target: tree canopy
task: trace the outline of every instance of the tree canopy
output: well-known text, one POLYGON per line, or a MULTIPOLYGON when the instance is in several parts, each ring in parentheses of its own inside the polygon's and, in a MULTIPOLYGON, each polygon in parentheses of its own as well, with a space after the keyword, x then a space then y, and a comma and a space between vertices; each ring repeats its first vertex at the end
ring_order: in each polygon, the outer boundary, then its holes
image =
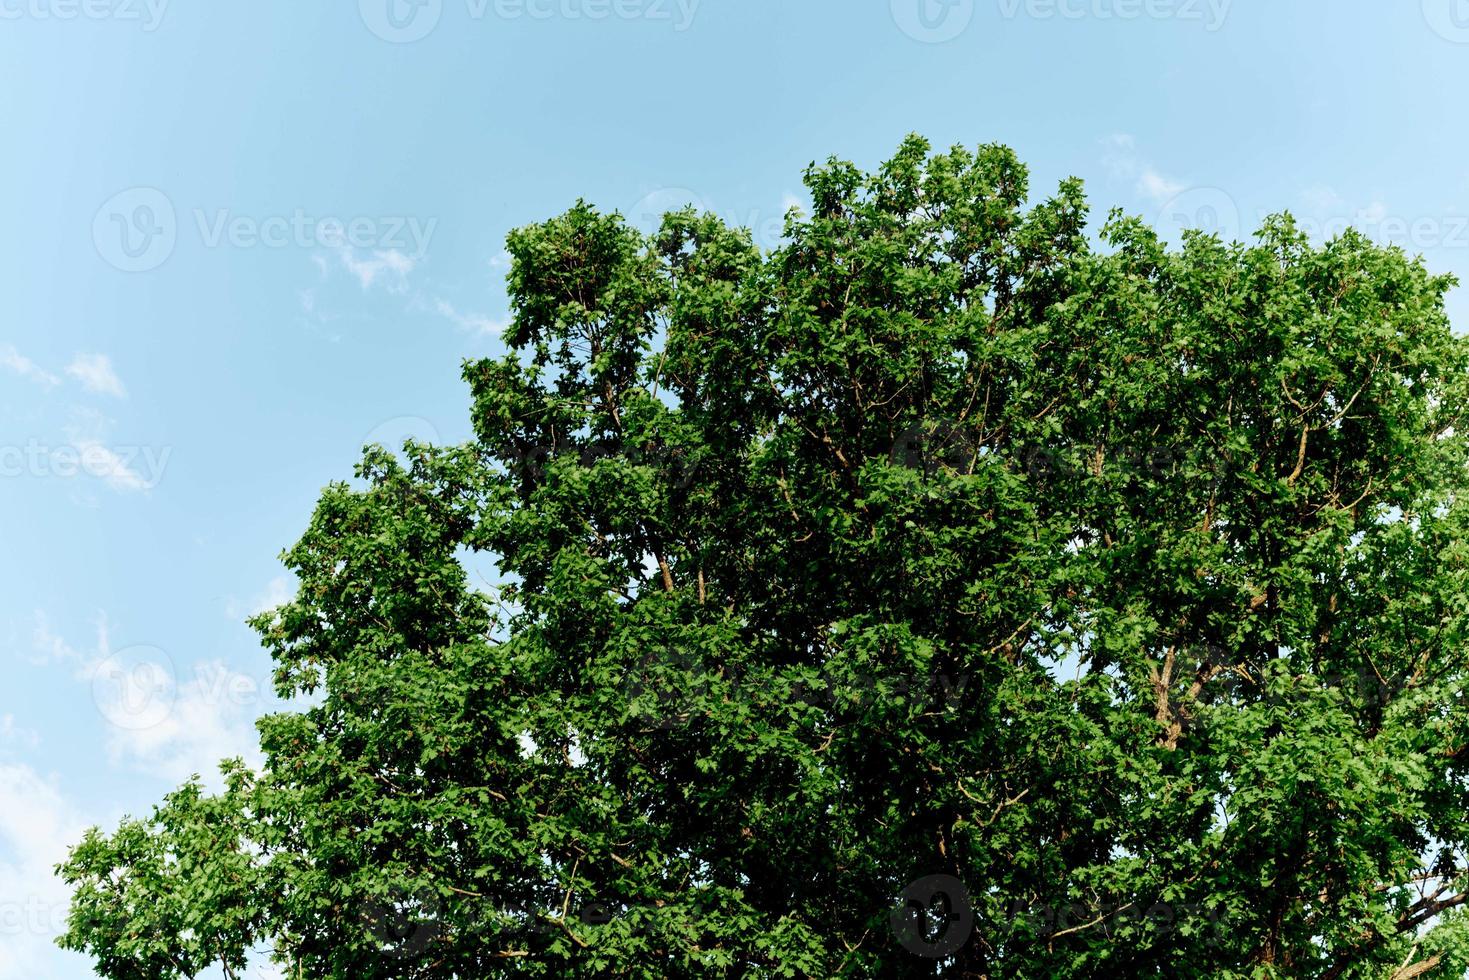
POLYGON ((264 769, 229 763, 221 792, 185 785, 147 818, 89 834, 59 871, 76 890, 64 946, 89 953, 110 980, 172 980, 220 967, 238 977, 252 951, 270 950, 289 976, 346 980, 524 977, 1399 977, 1464 974, 1469 938, 1457 908, 1469 897, 1469 463, 1463 429, 1469 350, 1443 312, 1450 278, 1354 232, 1314 244, 1283 214, 1241 244, 1191 232, 1172 248, 1140 220, 1115 213, 1093 230, 1079 180, 1031 203, 1026 168, 1003 146, 936 152, 915 136, 873 173, 834 159, 806 171, 810 208, 789 213, 781 245, 767 252, 711 214, 676 211, 650 236, 587 204, 510 234, 508 354, 465 364, 476 438, 462 446, 368 447, 353 482, 329 485, 286 563, 300 582, 294 599, 253 621, 274 661, 279 692, 309 702, 259 722, 264 769), (473 555, 496 562, 502 581, 483 587, 466 570, 473 555))

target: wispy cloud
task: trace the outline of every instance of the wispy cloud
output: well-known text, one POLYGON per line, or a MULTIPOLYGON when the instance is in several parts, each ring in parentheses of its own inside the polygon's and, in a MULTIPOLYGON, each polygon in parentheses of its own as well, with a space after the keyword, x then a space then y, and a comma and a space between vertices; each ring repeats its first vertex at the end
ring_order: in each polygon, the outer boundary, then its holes
POLYGON ((77 650, 52 628, 50 621, 43 610, 35 610, 32 635, 33 655, 30 662, 40 667, 69 663, 80 677, 86 674, 88 668, 108 655, 108 630, 105 614, 99 614, 96 630, 96 652, 88 654, 77 650))
POLYGON ((238 620, 251 617, 277 608, 294 599, 297 587, 295 579, 287 575, 281 575, 272 579, 262 592, 245 601, 234 598, 228 599, 225 609, 226 616, 231 619, 238 620))
POLYGON ((1150 168, 1144 170, 1137 180, 1137 187, 1140 193, 1157 203, 1162 204, 1178 196, 1187 189, 1187 185, 1181 182, 1170 179, 1150 168))
POLYGON ((1388 217, 1389 209, 1383 201, 1374 201, 1359 213, 1358 220, 1368 225, 1376 225, 1381 223, 1388 217))
POLYGON ((41 739, 38 733, 31 729, 22 727, 17 723, 13 714, 7 713, 0 717, 0 747, 13 746, 28 750, 36 748, 40 743, 41 739))
POLYGON ((1117 133, 1102 139, 1102 164, 1115 179, 1133 181, 1136 192, 1155 204, 1161 205, 1177 197, 1189 188, 1189 183, 1165 175, 1143 157, 1138 151, 1135 138, 1131 134, 1117 133))
POLYGON ((53 630, 47 617, 38 610, 33 638, 40 662, 66 666, 73 680, 90 688, 90 697, 105 723, 104 747, 111 762, 175 783, 199 774, 211 785, 217 784, 219 761, 240 756, 254 766, 261 761, 253 720, 280 705, 268 679, 256 680, 217 660, 196 663, 188 675, 178 670, 164 651, 146 645, 115 650, 106 616, 99 615, 93 649, 78 649, 53 630))
POLYGON ((66 859, 70 846, 80 838, 88 823, 55 783, 24 764, 4 764, 0 766, 0 890, 6 914, 4 941, 0 943, 0 980, 26 980, 51 973, 48 964, 54 964, 53 938, 64 930, 70 892, 53 872, 53 867, 66 859))
POLYGON ((462 313, 446 300, 439 298, 435 302, 435 309, 442 316, 448 319, 461 329, 476 335, 500 335, 507 324, 479 313, 462 313))
POLYGON ((379 250, 372 252, 371 257, 359 259, 351 248, 344 248, 339 252, 340 260, 344 268, 359 281, 365 291, 380 282, 391 292, 404 292, 407 288, 407 278, 417 265, 417 260, 398 250, 379 250))
POLYGON ((264 689, 260 683, 217 660, 196 665, 193 677, 181 683, 171 676, 163 677, 164 692, 144 692, 142 697, 157 696, 168 697, 167 711, 154 723, 145 725, 117 725, 109 728, 105 747, 113 765, 125 765, 174 783, 200 775, 208 785, 218 782, 218 765, 221 760, 239 757, 257 768, 262 762, 254 721, 274 693, 264 689))
POLYGON ((1334 188, 1323 185, 1315 185, 1302 193, 1302 199, 1306 206, 1314 212, 1321 213, 1338 211, 1344 207, 1346 202, 1334 188))
POLYGON ((48 388, 53 387, 60 383, 60 379, 55 375, 43 369, 33 361, 9 345, 0 345, 0 368, 27 378, 48 388))
POLYGON ((1119 178, 1130 178, 1136 175, 1138 164, 1135 139, 1131 134, 1115 133, 1103 138, 1100 142, 1103 147, 1102 162, 1112 176, 1119 178))
POLYGON ((153 488, 157 482, 157 477, 149 478, 133 468, 124 456, 95 440, 83 439, 75 442, 80 458, 82 468, 90 475, 102 480, 111 489, 123 492, 142 492, 153 488))
POLYGON ((89 391, 120 398, 126 397, 126 390, 113 368, 109 358, 105 354, 93 353, 79 353, 65 370, 68 375, 76 379, 89 391))
POLYGON ((74 421, 63 429, 74 453, 75 469, 102 482, 110 489, 120 492, 147 492, 160 484, 172 454, 171 446, 123 445, 108 438, 114 421, 103 414, 87 409, 78 409, 73 412, 74 421))

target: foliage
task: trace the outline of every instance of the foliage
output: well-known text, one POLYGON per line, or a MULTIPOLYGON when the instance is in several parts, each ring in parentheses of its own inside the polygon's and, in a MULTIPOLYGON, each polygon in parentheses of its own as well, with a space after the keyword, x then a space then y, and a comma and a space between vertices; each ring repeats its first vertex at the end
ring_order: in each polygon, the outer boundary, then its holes
POLYGON ((1450 280, 1353 232, 1315 246, 1283 215, 1243 245, 1192 233, 1173 251, 1139 221, 1114 213, 1093 241, 1079 181, 1029 208, 1026 169, 1002 146, 935 154, 913 137, 874 174, 835 160, 807 171, 811 213, 791 212, 783 246, 766 254, 710 214, 675 212, 651 238, 585 204, 511 235, 509 354, 465 365, 477 439, 461 447, 369 448, 354 484, 328 486, 302 540, 284 556, 301 583, 293 601, 256 620, 284 695, 313 693, 313 706, 259 723, 266 766, 213 798, 187 786, 149 820, 85 840, 62 871, 78 890, 65 946, 92 953, 106 977, 194 977, 210 959, 237 970, 249 949, 266 944, 292 975, 322 978, 647 977, 1384 977, 1463 968, 1469 788, 1465 770, 1469 545, 1463 412, 1469 354, 1442 312, 1450 280), (464 557, 491 555, 504 578, 487 592, 471 584, 464 557))

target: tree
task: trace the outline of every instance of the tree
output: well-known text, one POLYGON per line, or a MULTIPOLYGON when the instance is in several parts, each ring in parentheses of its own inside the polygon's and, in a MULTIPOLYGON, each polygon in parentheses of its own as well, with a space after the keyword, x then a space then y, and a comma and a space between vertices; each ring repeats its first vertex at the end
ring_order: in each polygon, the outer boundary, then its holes
POLYGON ((1469 458, 1462 432, 1469 354, 1442 311, 1451 280, 1352 231, 1318 247, 1281 215, 1244 245, 1192 233, 1173 251, 1141 222, 1114 212, 1092 241, 1080 182, 1029 208, 1026 169, 1002 146, 935 154, 915 136, 873 174, 836 160, 806 171, 812 212, 789 214, 784 245, 762 253, 746 232, 690 210, 670 214, 651 238, 585 204, 511 236, 509 355, 465 364, 477 438, 463 447, 368 448, 354 483, 329 486, 287 563, 301 583, 293 601, 256 619, 283 695, 313 694, 312 706, 262 720, 263 772, 237 769, 217 799, 190 784, 147 821, 88 838, 61 870, 77 891, 65 947, 92 952, 106 977, 192 977, 209 957, 236 969, 250 948, 270 947, 291 976, 322 978, 648 977, 1404 977, 1465 971, 1468 823, 1469 458), (505 579, 489 592, 472 586, 463 555, 492 555, 505 579))

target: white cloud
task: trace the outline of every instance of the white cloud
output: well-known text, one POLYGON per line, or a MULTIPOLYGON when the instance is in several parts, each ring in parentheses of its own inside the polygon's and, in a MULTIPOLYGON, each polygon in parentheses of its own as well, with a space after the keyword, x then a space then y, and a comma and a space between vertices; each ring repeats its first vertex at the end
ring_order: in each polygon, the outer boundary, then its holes
POLYGON ((69 898, 68 888, 53 873, 53 867, 66 859, 70 846, 79 840, 89 822, 67 801, 54 781, 43 778, 27 765, 5 764, 0 765, 0 980, 25 980, 53 974, 59 956, 52 939, 64 930, 69 898))
MULTIPOLYGON (((73 679, 89 689, 88 695, 105 726, 104 744, 109 760, 171 783, 179 783, 198 773, 210 786, 219 786, 218 764, 222 759, 240 757, 258 768, 261 760, 253 721, 263 713, 283 708, 267 675, 257 679, 237 671, 218 660, 196 663, 188 674, 176 669, 172 659, 162 650, 141 645, 114 651, 107 618, 99 614, 94 650, 77 650, 52 629, 46 615, 38 611, 32 640, 44 664, 68 665, 73 679)), ((278 587, 274 582, 262 600, 270 598, 278 587)))
POLYGON ((1381 224, 1388 216, 1388 209, 1384 202, 1375 201, 1358 213, 1358 221, 1370 225, 1381 224))
POLYGON ((1345 202, 1335 189, 1324 185, 1318 185, 1307 189, 1302 194, 1302 199, 1308 208, 1315 212, 1337 212, 1345 206, 1345 202))
POLYGON ((1103 148, 1102 163, 1114 179, 1134 181, 1135 191, 1158 206, 1167 203, 1189 189, 1190 184, 1165 175, 1141 156, 1137 149, 1135 138, 1131 134, 1117 133, 1104 138, 1101 142, 1103 148))
MULTIPOLYGON (((218 763, 225 758, 242 757, 255 768, 263 762, 253 721, 265 710, 267 701, 275 696, 266 684, 230 668, 220 660, 196 664, 193 677, 179 683, 170 675, 162 681, 168 689, 143 695, 167 700, 167 710, 146 718, 150 725, 110 725, 106 742, 107 753, 113 765, 127 765, 163 780, 178 783, 197 775, 208 785, 219 786, 218 763)), ((171 671, 171 667, 159 664, 159 671, 171 671)))
POLYGON ((290 601, 295 597, 297 586, 295 579, 288 575, 281 575, 274 578, 269 582, 263 592, 246 601, 231 598, 226 604, 225 613, 228 618, 236 620, 252 617, 264 612, 270 611, 290 601))
POLYGON ((1167 178, 1150 168, 1145 170, 1138 178, 1137 185, 1138 191, 1159 204, 1163 204, 1183 193, 1187 188, 1186 184, 1167 178))
POLYGON ((97 353, 78 353, 66 369, 66 373, 81 382, 86 389, 95 393, 121 398, 126 397, 126 390, 114 370, 109 358, 105 355, 97 353))
POLYGON ((474 313, 462 313, 446 300, 440 298, 435 301, 435 309, 442 316, 448 319, 461 329, 477 335, 498 335, 503 332, 505 324, 482 314, 474 313))
POLYGON ((1129 179, 1135 176, 1138 168, 1134 137, 1129 134, 1111 134, 1100 141, 1103 147, 1102 162, 1112 176, 1119 179, 1129 179))
POLYGON ((36 623, 33 632, 33 645, 36 652, 30 659, 32 665, 45 666, 74 659, 76 653, 67 644, 65 640, 51 630, 46 615, 38 609, 34 614, 36 623))
MULTIPOLYGON (((136 711, 139 704, 158 696, 157 681, 167 683, 165 709, 149 725, 105 724, 99 765, 110 762, 175 785, 198 772, 210 788, 219 788, 218 761, 239 756, 258 766, 261 760, 253 720, 266 710, 278 710, 268 679, 258 682, 218 661, 204 662, 177 676, 166 654, 142 646, 114 652, 106 616, 98 616, 94 643, 72 644, 54 628, 44 613, 36 612, 32 641, 41 663, 57 665, 76 682, 78 715, 99 709, 104 720, 119 717, 108 710, 136 711)), ((117 815, 86 815, 63 793, 56 780, 23 763, 13 763, 0 756, 0 980, 30 980, 34 977, 88 975, 82 957, 55 949, 54 937, 64 931, 70 890, 52 873, 90 824, 113 824, 117 815)), ((8 714, 0 715, 0 751, 35 745, 39 738, 8 714)))
POLYGON ((12 345, 0 345, 0 367, 19 375, 30 379, 48 388, 58 385, 60 380, 57 376, 41 368, 34 362, 17 351, 12 345))
POLYGON ((0 717, 0 747, 13 746, 28 750, 37 748, 40 743, 40 735, 35 731, 18 725, 13 714, 7 713, 0 717))
POLYGON ((81 467, 90 475, 102 480, 112 489, 127 492, 138 492, 152 489, 158 481, 158 476, 146 477, 131 466, 123 456, 96 440, 82 439, 75 442, 80 458, 81 467))
POLYGON ((373 252, 371 258, 358 259, 351 248, 343 248, 339 254, 343 267, 357 279, 365 291, 381 279, 388 291, 400 293, 407 290, 407 275, 412 272, 417 263, 415 259, 397 250, 378 250, 373 252))
POLYGON ((67 472, 58 475, 74 476, 80 473, 102 481, 111 489, 122 492, 138 492, 150 490, 161 483, 172 454, 172 446, 124 444, 111 440, 109 434, 114 425, 113 420, 97 412, 83 409, 74 412, 74 421, 63 429, 75 455, 65 463, 67 472))
POLYGON ((79 679, 89 677, 91 668, 110 655, 108 622, 105 614, 99 613, 96 628, 96 650, 90 653, 84 653, 74 648, 60 635, 52 629, 47 615, 41 610, 35 610, 32 642, 36 655, 32 657, 32 663, 38 666, 65 664, 71 665, 79 679))

